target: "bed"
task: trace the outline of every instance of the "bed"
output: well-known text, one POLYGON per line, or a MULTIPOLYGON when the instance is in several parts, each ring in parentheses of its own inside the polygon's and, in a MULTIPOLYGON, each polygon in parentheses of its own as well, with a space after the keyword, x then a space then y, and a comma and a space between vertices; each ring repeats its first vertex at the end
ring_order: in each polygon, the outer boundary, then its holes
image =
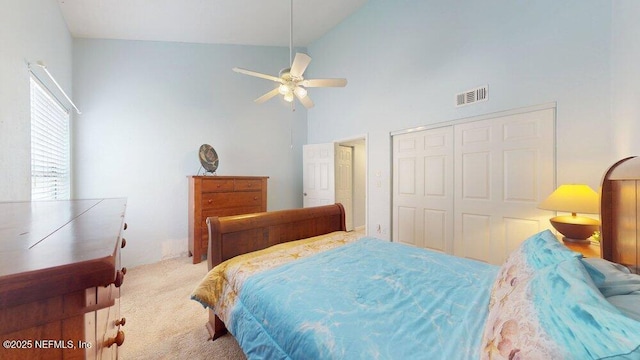
POLYGON ((207 219, 210 237, 208 260, 210 272, 194 290, 192 298, 210 309, 208 327, 212 340, 231 331, 249 359, 405 359, 409 358, 484 359, 640 359, 640 280, 638 263, 640 258, 637 224, 640 219, 640 157, 622 159, 611 167, 601 180, 602 258, 587 259, 565 247, 551 232, 545 230, 523 241, 501 267, 368 237, 345 231, 344 210, 340 204, 327 206, 207 219))

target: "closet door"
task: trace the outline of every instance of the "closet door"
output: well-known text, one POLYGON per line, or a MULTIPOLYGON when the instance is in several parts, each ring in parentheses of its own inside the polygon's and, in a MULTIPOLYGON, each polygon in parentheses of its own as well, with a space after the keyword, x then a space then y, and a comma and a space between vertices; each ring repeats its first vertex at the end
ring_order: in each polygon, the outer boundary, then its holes
POLYGON ((392 240, 448 253, 453 251, 452 244, 453 230, 453 127, 444 127, 393 136, 393 199, 392 240))
POLYGON ((502 263, 508 253, 527 237, 548 227, 548 212, 536 208, 543 198, 554 190, 554 131, 555 109, 544 109, 529 112, 455 125, 455 165, 454 176, 455 182, 454 255, 466 257, 497 264, 502 263))

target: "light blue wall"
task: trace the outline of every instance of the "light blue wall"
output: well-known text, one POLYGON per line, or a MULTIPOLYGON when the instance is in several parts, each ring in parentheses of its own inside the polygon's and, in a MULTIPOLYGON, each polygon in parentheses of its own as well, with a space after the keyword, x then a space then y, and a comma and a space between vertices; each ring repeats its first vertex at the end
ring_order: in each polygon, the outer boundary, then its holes
POLYGON ((30 88, 28 62, 42 61, 67 93, 72 94, 72 39, 67 29, 56 0, 12 0, 2 2, 0 8, 0 201, 22 201, 31 199, 30 174, 30 88))
MULTIPOLYGON (((321 39, 308 46, 313 59, 309 77, 348 77, 349 85, 343 89, 320 89, 311 93, 317 106, 308 113, 308 143, 328 142, 368 132, 369 221, 367 230, 373 234, 379 223, 385 231, 391 224, 391 153, 390 132, 538 104, 557 102, 557 183, 577 182, 587 183, 596 189, 604 171, 619 155, 612 150, 611 88, 612 2, 596 0, 482 1, 452 0, 371 0, 357 12, 321 39), (489 86, 489 101, 460 108, 454 107, 454 94, 486 84, 489 86)), ((637 11, 628 20, 640 18, 637 11)))
POLYGON ((268 176, 268 210, 302 207, 301 145, 306 142, 306 109, 298 109, 295 113, 278 97, 260 106, 252 100, 275 87, 272 82, 235 73, 231 69, 236 66, 276 75, 288 62, 288 48, 191 44, 162 42, 75 39, 74 44, 74 76, 75 100, 84 113, 77 118, 74 135, 75 198, 128 197, 127 220, 129 225, 127 250, 122 255, 125 266, 147 263, 184 253, 187 249, 188 175, 195 175, 199 171, 198 149, 203 142, 212 145, 220 157, 218 175, 247 175, 268 176))
POLYGON ((75 118, 75 197, 129 196, 129 244, 123 260, 127 266, 153 261, 186 250, 186 176, 198 171, 197 148, 204 142, 212 144, 221 156, 220 174, 267 175, 269 179, 269 210, 301 206, 301 144, 316 143, 368 135, 368 225, 371 234, 377 225, 390 226, 390 135, 392 131, 542 103, 558 102, 558 182, 586 182, 596 187, 605 168, 620 157, 639 153, 640 95, 640 24, 640 2, 633 0, 493 1, 371 0, 337 28, 308 48, 313 60, 306 74, 310 77, 348 77, 349 85, 343 89, 313 89, 309 91, 317 106, 308 112, 301 108, 293 114, 278 99, 257 107, 251 100, 270 89, 269 82, 236 74, 229 69, 238 66, 275 74, 288 62, 288 49, 273 48, 71 39, 55 0, 7 1, 0 14, 0 200, 29 200, 29 94, 26 61, 43 60, 67 92, 72 94, 84 114, 75 118), (452 94, 488 83, 490 101, 456 110, 452 94))

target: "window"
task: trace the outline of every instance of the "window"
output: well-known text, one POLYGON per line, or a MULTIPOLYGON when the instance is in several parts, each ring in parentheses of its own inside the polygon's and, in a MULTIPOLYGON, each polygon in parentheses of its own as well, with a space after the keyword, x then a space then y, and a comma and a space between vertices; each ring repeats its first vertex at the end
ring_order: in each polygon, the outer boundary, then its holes
POLYGON ((69 149, 69 114, 47 90, 43 87, 39 81, 32 76, 31 81, 31 190, 32 200, 61 200, 70 198, 69 149))

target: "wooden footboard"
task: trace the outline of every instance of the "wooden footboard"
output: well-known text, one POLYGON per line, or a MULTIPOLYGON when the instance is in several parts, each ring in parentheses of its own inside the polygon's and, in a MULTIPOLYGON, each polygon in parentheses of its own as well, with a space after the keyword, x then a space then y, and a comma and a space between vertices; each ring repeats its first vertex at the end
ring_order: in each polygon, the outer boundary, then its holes
MULTIPOLYGON (((344 207, 340 204, 325 206, 277 211, 222 217, 209 217, 206 222, 209 230, 208 265, 209 270, 224 261, 241 254, 263 249, 276 244, 297 240, 333 232, 334 231, 346 231, 344 207)), ((209 310, 209 320, 207 327, 212 340, 226 333, 225 325, 215 314, 212 310, 209 310)))

